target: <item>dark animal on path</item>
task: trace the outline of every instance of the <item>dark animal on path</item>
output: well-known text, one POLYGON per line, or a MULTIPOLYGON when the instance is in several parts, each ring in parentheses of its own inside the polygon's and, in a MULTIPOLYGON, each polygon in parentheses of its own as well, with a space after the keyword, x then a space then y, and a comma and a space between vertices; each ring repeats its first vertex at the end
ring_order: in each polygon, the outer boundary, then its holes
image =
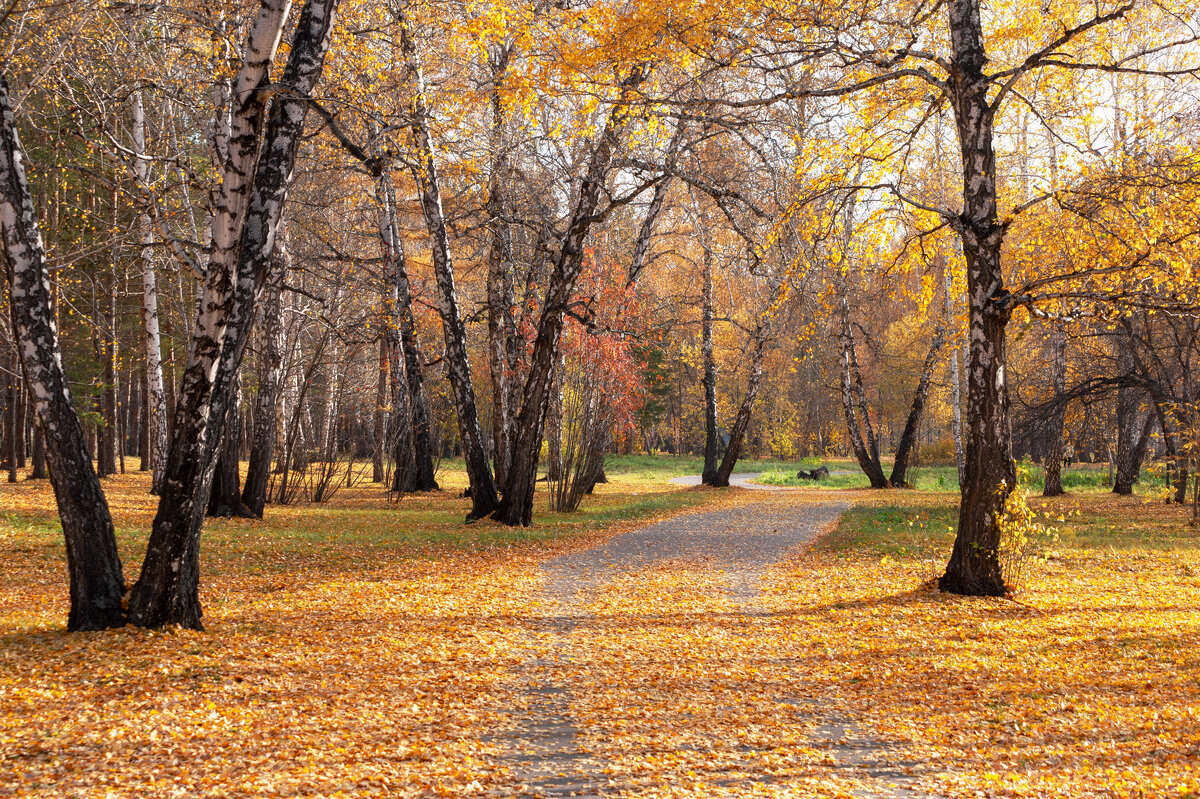
POLYGON ((829 476, 829 470, 825 465, 811 471, 799 470, 796 476, 798 479, 819 481, 829 476))

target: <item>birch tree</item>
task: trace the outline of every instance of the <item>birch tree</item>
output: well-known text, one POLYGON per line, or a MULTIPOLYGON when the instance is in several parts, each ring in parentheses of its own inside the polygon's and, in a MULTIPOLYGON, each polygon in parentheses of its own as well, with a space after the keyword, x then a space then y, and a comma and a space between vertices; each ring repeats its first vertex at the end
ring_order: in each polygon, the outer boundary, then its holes
POLYGON ((141 574, 129 597, 130 620, 147 628, 173 624, 200 630, 199 573, 199 539, 225 416, 254 317, 256 301, 268 268, 308 107, 308 96, 319 78, 332 29, 337 0, 307 0, 301 13, 281 80, 272 86, 269 75, 291 6, 290 0, 264 0, 250 31, 226 112, 227 151, 220 153, 223 178, 215 206, 212 256, 205 275, 187 363, 178 396, 173 440, 169 451, 163 489, 141 574))
POLYGON ((422 210, 430 239, 431 253, 439 294, 438 310, 442 318, 447 365, 470 486, 472 507, 467 519, 481 518, 496 509, 499 502, 491 468, 488 461, 479 420, 470 364, 466 347, 466 331, 460 310, 448 230, 442 204, 437 158, 432 145, 422 66, 405 8, 394 10, 400 29, 401 50, 412 82, 411 131, 416 158, 413 173, 419 191, 422 210))
POLYGON ((8 269, 12 321, 21 360, 33 398, 37 422, 43 432, 50 474, 66 544, 70 586, 69 630, 94 630, 121 626, 126 622, 122 603, 125 585, 109 508, 88 454, 83 427, 75 410, 69 384, 63 369, 58 332, 51 303, 51 287, 42 238, 26 172, 25 162, 7 82, 0 73, 0 223, 8 269))
MULTIPOLYGON (((142 248, 140 252, 141 268, 143 327, 147 382, 146 411, 149 418, 149 452, 142 455, 150 460, 152 475, 152 494, 161 491, 168 439, 167 410, 163 379, 157 281, 154 247, 154 226, 148 208, 143 208, 138 216, 142 248)), ((134 165, 138 183, 144 186, 150 183, 149 166, 146 143, 146 119, 142 90, 136 90, 132 97, 132 134, 135 157, 134 165)))

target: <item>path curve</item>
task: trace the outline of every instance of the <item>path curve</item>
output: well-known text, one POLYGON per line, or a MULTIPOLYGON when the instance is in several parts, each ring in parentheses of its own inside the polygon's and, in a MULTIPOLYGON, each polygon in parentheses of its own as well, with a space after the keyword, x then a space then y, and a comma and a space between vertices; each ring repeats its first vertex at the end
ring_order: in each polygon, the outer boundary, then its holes
MULTIPOLYGON (((754 490, 771 491, 787 491, 794 490, 799 487, 785 486, 775 486, 750 482, 758 477, 762 472, 752 472, 748 473, 735 473, 730 475, 730 486, 754 490)), ((676 485, 691 486, 699 486, 702 482, 702 477, 698 475, 688 475, 684 476, 671 478, 669 482, 676 485)))
MULTIPOLYGON (((820 483, 814 483, 810 486, 776 486, 751 482, 760 476, 762 472, 732 473, 730 479, 730 486, 753 490, 768 491, 792 491, 820 487, 820 483)), ((700 486, 703 478, 697 474, 670 478, 669 482, 676 485, 689 486, 700 486)), ((850 476, 858 473, 851 470, 836 469, 829 472, 830 476, 850 476)))

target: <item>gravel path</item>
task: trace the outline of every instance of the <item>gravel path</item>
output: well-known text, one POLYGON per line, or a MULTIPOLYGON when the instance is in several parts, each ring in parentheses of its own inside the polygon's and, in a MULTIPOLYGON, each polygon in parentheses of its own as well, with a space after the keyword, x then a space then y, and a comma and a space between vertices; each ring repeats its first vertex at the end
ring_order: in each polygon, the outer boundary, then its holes
MULTIPOLYGON (((728 594, 747 614, 758 612, 755 606, 765 571, 834 523, 850 505, 840 502, 793 502, 773 497, 771 513, 764 513, 760 505, 686 514, 617 536, 600 547, 559 557, 546 564, 547 578, 542 599, 545 612, 534 624, 535 645, 522 671, 522 707, 514 709, 514 723, 505 743, 511 770, 519 785, 515 795, 550 797, 619 795, 621 788, 604 775, 605 767, 581 747, 582 731, 576 726, 571 713, 570 671, 562 666, 573 632, 594 622, 585 606, 590 595, 608 581, 669 563, 686 562, 722 574, 728 594)), ((881 787, 897 780, 890 770, 884 773, 879 747, 847 720, 822 714, 813 744, 825 746, 839 766, 869 775, 878 765, 881 787)), ((858 795, 902 799, 919 795, 905 788, 882 788, 858 795)))

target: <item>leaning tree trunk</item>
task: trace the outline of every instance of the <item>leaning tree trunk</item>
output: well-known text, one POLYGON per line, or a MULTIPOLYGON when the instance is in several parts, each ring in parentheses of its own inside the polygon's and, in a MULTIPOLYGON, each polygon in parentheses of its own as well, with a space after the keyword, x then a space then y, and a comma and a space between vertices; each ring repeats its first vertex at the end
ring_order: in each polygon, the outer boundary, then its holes
POLYGON ((240 501, 254 517, 263 518, 272 462, 278 436, 277 404, 283 381, 283 362, 285 334, 282 318, 282 288, 289 264, 289 251, 286 245, 286 231, 281 228, 277 233, 262 298, 262 311, 259 318, 259 338, 262 348, 259 365, 258 386, 254 404, 252 442, 247 474, 240 501))
POLYGON ((262 123, 265 84, 291 3, 286 0, 265 0, 250 35, 232 99, 231 132, 213 226, 213 250, 201 294, 188 361, 177 396, 174 428, 161 497, 142 570, 129 599, 129 620, 146 628, 171 624, 202 629, 199 596, 199 541, 226 410, 254 317, 256 300, 266 275, 308 107, 308 96, 319 77, 329 42, 337 0, 307 0, 296 27, 287 64, 280 83, 289 89, 274 96, 264 134, 262 123))
POLYGON ((451 385, 470 487, 472 507, 467 519, 477 519, 490 513, 499 505, 496 488, 485 448, 478 414, 466 341, 466 331, 459 308, 453 263, 449 247, 449 236, 443 211, 437 163, 431 142, 421 66, 404 11, 397 13, 401 26, 401 46, 414 84, 411 129, 417 152, 417 162, 413 171, 420 193, 422 209, 430 239, 434 272, 439 291, 439 309, 443 324, 446 366, 451 385))
POLYGON ((638 67, 622 83, 622 97, 615 105, 589 156, 574 208, 551 273, 534 344, 509 464, 509 478, 504 488, 503 498, 493 518, 509 525, 529 525, 531 521, 538 462, 565 313, 571 301, 575 285, 584 264, 584 242, 593 223, 612 158, 628 116, 628 95, 649 76, 648 69, 638 67))
POLYGON ((761 383, 763 368, 764 351, 767 338, 767 329, 764 322, 755 332, 753 342, 753 350, 750 375, 747 391, 730 432, 730 440, 712 485, 719 487, 728 487, 730 477, 739 457, 745 434, 761 383))
POLYGON ((1050 446, 1045 459, 1045 476, 1043 496, 1049 497, 1062 495, 1061 473, 1064 457, 1064 433, 1066 405, 1063 399, 1066 389, 1066 332, 1061 322, 1054 322, 1051 329, 1052 343, 1052 376, 1054 396, 1054 404, 1047 431, 1050 446))
MULTIPOLYGON (((142 313, 146 367, 146 407, 142 410, 148 417, 149 443, 148 451, 142 451, 143 466, 148 462, 152 471, 152 493, 159 494, 161 487, 168 443, 167 409, 162 364, 156 273, 154 258, 154 230, 149 208, 144 208, 139 217, 141 242, 142 302, 142 313)), ((146 156, 145 115, 141 90, 133 94, 133 139, 136 156, 135 169, 139 183, 144 186, 150 185, 148 160, 146 156)))
POLYGON ((35 210, 26 175, 22 150, 4 76, 0 73, 0 231, 9 268, 11 314, 15 339, 31 392, 40 429, 44 432, 47 458, 66 545, 70 590, 69 630, 95 630, 124 625, 125 617, 122 601, 125 585, 109 508, 87 452, 83 427, 75 410, 62 362, 58 334, 53 315, 50 278, 35 210))
POLYGON ((1016 470, 1012 452, 1006 368, 1006 326, 1011 315, 1010 296, 1004 287, 1001 254, 1005 228, 998 222, 996 171, 994 149, 994 110, 988 100, 989 83, 984 73, 986 58, 978 0, 949 0, 949 21, 953 67, 948 90, 958 129, 963 175, 963 211, 953 222, 962 239, 967 274, 969 307, 968 395, 966 441, 966 478, 962 493, 958 529, 950 560, 938 586, 944 591, 969 595, 1001 596, 1007 591, 1000 564, 1001 518, 1009 494, 1016 488, 1016 470))
POLYGON ((944 343, 946 330, 944 325, 939 325, 934 334, 922 371, 907 421, 895 453, 893 469, 889 479, 890 485, 898 488, 907 486, 906 474, 909 467, 909 458, 928 396, 931 379, 938 354, 944 343))
POLYGON ((40 424, 35 420, 33 427, 31 454, 31 470, 27 478, 31 480, 44 479, 48 478, 46 459, 45 441, 40 424))

